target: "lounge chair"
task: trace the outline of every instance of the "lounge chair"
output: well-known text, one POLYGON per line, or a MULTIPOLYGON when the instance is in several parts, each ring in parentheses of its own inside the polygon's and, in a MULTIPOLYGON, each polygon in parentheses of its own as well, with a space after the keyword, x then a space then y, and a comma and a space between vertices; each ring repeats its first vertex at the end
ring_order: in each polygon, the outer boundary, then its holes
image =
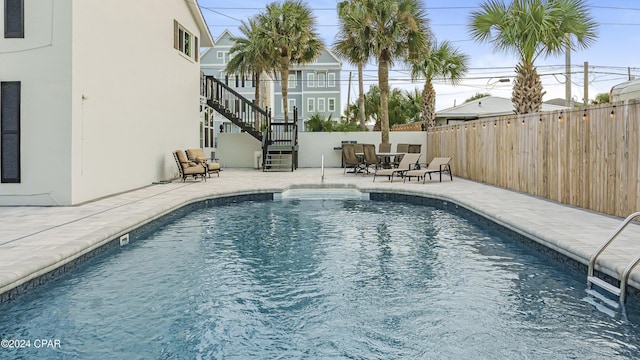
POLYGON ((173 152, 174 158, 177 164, 182 181, 184 182, 188 176, 193 176, 195 180, 200 176, 205 182, 206 180, 207 169, 202 165, 189 160, 187 158, 182 150, 177 150, 173 152))
POLYGON ((343 143, 342 146, 342 151, 343 161, 344 167, 343 174, 345 174, 347 169, 353 169, 353 173, 358 173, 362 168, 361 163, 356 155, 355 148, 355 144, 349 143, 343 143))
POLYGON ((442 182, 442 173, 449 173, 451 181, 452 179, 451 167, 450 164, 451 158, 437 157, 433 158, 426 168, 422 169, 407 171, 404 175, 404 181, 406 182, 407 178, 418 177, 418 181, 422 176, 424 184, 427 174, 431 181, 431 173, 436 173, 436 172, 440 174, 440 182, 442 182))
POLYGON ((408 153, 404 155, 397 168, 384 169, 380 169, 375 172, 373 181, 375 182, 376 176, 387 176, 392 183, 393 181, 393 176, 398 175, 403 176, 405 172, 412 170, 418 162, 421 154, 408 153))
POLYGON ((191 161, 201 164, 207 169, 207 174, 210 178, 211 172, 217 173, 218 177, 220 176, 220 171, 221 167, 219 162, 215 159, 212 159, 205 157, 203 149, 187 149, 186 152, 187 158, 191 161))
MULTIPOLYGON (((396 153, 409 153, 409 144, 397 144, 396 149, 396 153)), ((404 155, 396 155, 394 158, 393 167, 398 167, 401 160, 404 155)))

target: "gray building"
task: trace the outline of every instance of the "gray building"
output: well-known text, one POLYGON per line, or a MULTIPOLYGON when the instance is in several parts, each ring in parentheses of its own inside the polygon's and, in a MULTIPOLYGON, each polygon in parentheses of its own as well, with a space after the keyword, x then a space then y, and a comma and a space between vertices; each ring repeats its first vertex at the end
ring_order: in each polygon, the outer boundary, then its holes
MULTIPOLYGON (((318 59, 312 63, 304 65, 294 65, 290 70, 288 92, 289 111, 292 112, 293 106, 298 107, 298 116, 301 121, 299 129, 305 132, 304 121, 317 112, 326 118, 330 116, 332 120, 339 121, 341 112, 341 90, 340 77, 342 64, 339 59, 326 48, 318 59)), ((214 47, 206 49, 201 55, 200 64, 203 74, 210 75, 227 82, 230 87, 249 100, 254 100, 255 88, 252 79, 239 77, 234 74, 225 74, 225 68, 229 58, 229 50, 233 46, 232 35, 228 30, 224 30, 222 34, 216 39, 214 47)), ((262 107, 267 106, 272 109, 272 116, 274 120, 284 120, 280 79, 274 79, 272 74, 262 74, 260 88, 262 107)), ((203 143, 215 145, 215 139, 220 130, 221 125, 224 132, 240 132, 238 128, 221 115, 211 109, 203 109, 203 143)))
MULTIPOLYGON (((294 66, 290 69, 288 84, 288 108, 290 112, 295 105, 298 109, 299 120, 305 121, 315 114, 319 114, 325 118, 331 117, 333 121, 339 121, 341 113, 341 81, 340 76, 343 63, 328 49, 324 49, 321 55, 313 63, 294 66)), ((275 119, 284 119, 281 87, 281 83, 277 80, 274 84, 274 102, 275 106, 273 114, 275 119)), ((301 123, 300 131, 304 131, 304 127, 301 123)))

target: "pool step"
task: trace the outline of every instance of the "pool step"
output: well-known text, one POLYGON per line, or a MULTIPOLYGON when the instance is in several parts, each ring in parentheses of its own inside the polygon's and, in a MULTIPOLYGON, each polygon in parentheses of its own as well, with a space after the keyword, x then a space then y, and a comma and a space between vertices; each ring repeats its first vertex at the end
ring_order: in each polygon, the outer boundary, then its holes
POLYGON ((597 286, 609 292, 618 297, 619 297, 621 293, 621 289, 597 277, 592 276, 588 276, 587 279, 589 283, 597 286))
MULTIPOLYGON (((609 298, 597 291, 593 289, 587 289, 586 292, 601 303, 612 309, 619 309, 620 305, 620 303, 614 300, 609 298)), ((596 305, 595 301, 593 304, 596 305)))

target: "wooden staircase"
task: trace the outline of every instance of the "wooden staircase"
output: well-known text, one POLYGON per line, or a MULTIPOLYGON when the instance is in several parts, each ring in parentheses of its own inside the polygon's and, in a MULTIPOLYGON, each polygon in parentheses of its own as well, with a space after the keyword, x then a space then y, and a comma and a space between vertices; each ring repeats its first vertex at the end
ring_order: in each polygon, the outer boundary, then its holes
POLYGON ((271 122, 271 109, 262 109, 253 102, 249 100, 215 77, 202 74, 201 81, 201 95, 205 97, 207 105, 215 110, 241 129, 262 143, 263 171, 294 171, 298 166, 298 145, 297 108, 293 108, 293 124, 271 122))

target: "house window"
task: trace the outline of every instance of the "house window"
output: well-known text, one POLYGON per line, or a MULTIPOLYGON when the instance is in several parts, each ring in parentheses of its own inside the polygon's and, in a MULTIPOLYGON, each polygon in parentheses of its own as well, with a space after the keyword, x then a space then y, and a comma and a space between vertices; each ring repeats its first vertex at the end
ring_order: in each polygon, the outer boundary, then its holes
POLYGON ((335 98, 329 98, 328 101, 328 111, 330 112, 334 112, 335 110, 335 98))
POLYGON ((288 77, 288 87, 289 89, 297 87, 296 86, 296 74, 289 74, 288 77))
POLYGON ((307 112, 311 113, 314 112, 315 112, 315 98, 308 98, 307 103, 307 112))
POLYGON ((317 101, 317 106, 318 112, 325 112, 325 99, 323 98, 318 98, 317 101))
POLYGON ((20 154, 20 122, 21 82, 0 82, 0 89, 0 183, 21 183, 20 154))
POLYGON ((4 38, 24 38, 24 0, 5 0, 4 3, 4 38))
MULTIPOLYGON (((288 113, 292 113, 293 111, 293 109, 296 105, 296 100, 294 99, 288 99, 288 113)), ((284 102, 283 100, 282 112, 284 115, 284 102)))
POLYGON ((174 19, 174 48, 178 50, 185 55, 193 60, 198 61, 199 59, 199 47, 198 38, 192 34, 181 25, 174 19))
POLYGON ((323 73, 319 73, 317 79, 318 79, 317 83, 317 87, 325 87, 325 76, 327 76, 323 73))
POLYGON ((226 64, 227 63, 229 58, 228 56, 228 52, 226 51, 217 51, 217 58, 220 59, 221 59, 222 64, 226 64))
POLYGON ((201 106, 201 114, 202 118, 201 127, 201 139, 200 143, 202 148, 212 148, 216 146, 215 141, 215 136, 214 119, 213 108, 206 106, 201 106))
POLYGON ((311 88, 314 87, 315 87, 315 75, 314 73, 311 73, 307 74, 307 86, 311 88))
POLYGON ((335 87, 335 73, 328 73, 327 76, 327 87, 335 87))

